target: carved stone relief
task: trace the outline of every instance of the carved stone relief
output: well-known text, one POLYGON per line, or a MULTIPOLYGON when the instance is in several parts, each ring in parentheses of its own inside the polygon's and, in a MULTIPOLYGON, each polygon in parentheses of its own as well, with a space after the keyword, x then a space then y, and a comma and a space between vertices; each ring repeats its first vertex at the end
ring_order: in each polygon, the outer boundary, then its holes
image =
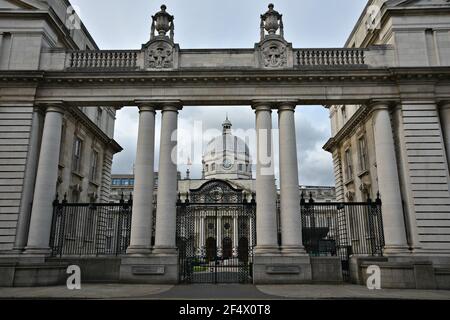
POLYGON ((146 53, 146 68, 155 69, 169 69, 174 67, 173 47, 166 42, 160 41, 162 42, 156 42, 152 44, 147 48, 146 53))

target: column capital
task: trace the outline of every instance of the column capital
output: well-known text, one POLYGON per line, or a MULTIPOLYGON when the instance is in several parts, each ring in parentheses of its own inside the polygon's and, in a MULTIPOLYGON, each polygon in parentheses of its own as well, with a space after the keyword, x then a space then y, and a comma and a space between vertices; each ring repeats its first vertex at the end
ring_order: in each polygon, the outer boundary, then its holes
POLYGON ((181 105, 169 104, 165 104, 161 106, 161 110, 163 113, 166 112, 174 112, 178 113, 178 111, 182 110, 182 106, 181 105))
POLYGON ((440 101, 436 104, 438 105, 440 109, 450 109, 450 100, 443 100, 441 101, 440 101))
POLYGON ((177 111, 182 110, 183 106, 182 101, 178 100, 135 100, 134 102, 139 108, 144 107, 150 107, 154 109, 154 110, 171 111, 177 111))
POLYGON ((287 111, 291 111, 295 112, 295 110, 297 105, 297 101, 293 100, 289 100, 291 101, 285 101, 278 103, 278 112, 287 111))
POLYGON ((374 100, 372 101, 371 101, 367 104, 371 110, 372 111, 383 110, 387 110, 391 108, 393 106, 397 104, 393 101, 374 100))
POLYGON ((145 112, 149 112, 156 113, 156 111, 154 107, 150 105, 142 105, 144 104, 138 106, 138 108, 140 113, 145 112))
POLYGON ((50 112, 58 112, 63 114, 65 111, 65 105, 63 101, 57 101, 53 102, 40 102, 36 103, 35 109, 36 107, 38 108, 45 111, 45 113, 50 112))
POLYGON ((270 109, 269 110, 271 111, 273 107, 276 103, 274 101, 268 100, 253 100, 251 106, 253 107, 251 108, 257 111, 264 110, 270 109))

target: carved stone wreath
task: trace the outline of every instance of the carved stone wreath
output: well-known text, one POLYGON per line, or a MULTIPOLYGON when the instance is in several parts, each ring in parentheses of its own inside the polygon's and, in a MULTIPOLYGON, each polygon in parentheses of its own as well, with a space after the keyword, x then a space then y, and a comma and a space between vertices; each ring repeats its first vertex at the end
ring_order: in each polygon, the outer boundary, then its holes
POLYGON ((162 69, 173 68, 173 48, 168 44, 164 42, 156 43, 152 45, 147 49, 146 58, 146 67, 153 69, 162 69))
POLYGON ((267 68, 278 68, 287 66, 287 52, 286 47, 284 44, 277 42, 269 42, 264 45, 261 51, 262 57, 263 66, 267 68))
POLYGON ((210 191, 210 197, 215 201, 220 201, 223 197, 224 192, 222 188, 218 186, 219 187, 216 187, 210 191))

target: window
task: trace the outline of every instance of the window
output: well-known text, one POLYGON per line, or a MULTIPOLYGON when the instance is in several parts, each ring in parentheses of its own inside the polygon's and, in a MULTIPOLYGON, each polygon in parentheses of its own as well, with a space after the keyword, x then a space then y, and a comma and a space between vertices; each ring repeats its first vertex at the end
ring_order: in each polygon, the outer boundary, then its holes
POLYGON ((82 145, 82 140, 78 138, 75 138, 73 149, 73 153, 72 170, 77 173, 80 172, 81 168, 82 145))
POLYGON ((134 179, 130 179, 129 181, 129 185, 132 186, 134 186, 134 179))
POLYGON ((129 180, 127 179, 122 179, 121 181, 121 185, 128 186, 129 184, 129 180))
POLYGON ((353 177, 353 170, 352 157, 352 153, 350 148, 345 151, 345 170, 346 178, 347 180, 351 180, 353 177))
POLYGON ((98 107, 97 110, 97 115, 96 122, 97 126, 99 126, 100 128, 102 119, 103 111, 101 107, 98 107))
POLYGON ((368 160, 367 149, 366 140, 364 136, 358 139, 359 166, 359 168, 361 172, 363 172, 369 169, 368 166, 368 160))
POLYGON ((209 165, 205 165, 205 170, 207 173, 209 169, 209 165))
POLYGON ((112 185, 120 185, 120 179, 113 179, 112 181, 112 185))
POLYGON ((97 181, 98 165, 98 152, 94 150, 93 150, 91 155, 90 174, 90 180, 93 181, 97 181))
POLYGON ((66 125, 63 123, 61 130, 61 138, 60 147, 59 160, 59 164, 63 164, 64 160, 65 143, 66 129, 66 125))
POLYGON ((243 171, 243 166, 244 165, 240 164, 239 163, 238 168, 239 171, 243 171))
POLYGON ((344 124, 347 120, 347 112, 345 104, 344 106, 342 106, 341 110, 342 120, 343 118, 343 122, 344 124))
POLYGON ((211 170, 214 171, 215 171, 215 163, 211 164, 211 170))

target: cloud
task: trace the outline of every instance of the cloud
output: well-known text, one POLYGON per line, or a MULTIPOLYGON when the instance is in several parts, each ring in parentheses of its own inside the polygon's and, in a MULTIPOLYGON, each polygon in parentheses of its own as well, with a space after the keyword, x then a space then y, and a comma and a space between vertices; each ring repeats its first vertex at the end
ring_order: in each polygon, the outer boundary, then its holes
MULTIPOLYGON (((201 158, 206 143, 221 132, 221 126, 227 114, 233 125, 233 131, 243 132, 255 128, 255 118, 254 111, 249 107, 186 107, 180 112, 179 117, 178 147, 179 151, 183 149, 194 152, 183 153, 184 157, 179 157, 179 163, 178 170, 184 175, 188 166, 186 164, 189 157, 193 164, 190 168, 192 178, 200 178, 202 169, 201 158), (201 146, 193 150, 192 143, 201 141, 201 146), (204 135, 205 131, 210 131, 214 129, 211 135, 204 135)), ((296 130, 299 167, 299 176, 300 184, 309 185, 334 185, 331 155, 322 149, 323 144, 329 139, 329 121, 327 111, 319 106, 303 107, 297 107, 296 120, 296 130)), ((138 118, 137 108, 125 108, 117 112, 117 123, 115 139, 124 147, 124 151, 114 157, 113 168, 113 173, 131 173, 136 153, 138 118)), ((160 111, 156 118, 155 161, 155 171, 158 165, 160 126, 160 111)), ((279 174, 278 165, 278 143, 275 139, 275 172, 278 179, 279 174)), ((256 146, 254 142, 249 144, 250 151, 254 159, 256 146)), ((276 112, 273 112, 273 127, 278 128, 276 112)))
MULTIPOLYGON (((259 39, 259 15, 266 11, 268 2, 257 0, 234 0, 222 1, 200 0, 165 0, 169 13, 175 15, 175 41, 183 48, 252 48, 259 39)), ((368 0, 304 0, 300 1, 286 0, 277 0, 275 9, 283 14, 286 39, 291 42, 295 48, 316 47, 338 47, 343 45, 368 0)), ((136 49, 149 40, 151 15, 158 11, 162 2, 143 0, 135 0, 128 2, 121 0, 71 0, 72 4, 78 6, 82 12, 83 22, 102 49, 136 49)), ((325 152, 321 148, 330 135, 329 121, 327 111, 322 107, 299 107, 296 114, 297 124, 299 175, 301 184, 333 184, 331 156, 325 152)), ((200 118, 205 129, 212 128, 221 129, 220 125, 228 111, 235 128, 249 129, 254 127, 254 112, 248 107, 189 107, 180 112, 180 129, 187 128, 200 118)), ((113 172, 119 173, 132 172, 136 152, 138 117, 137 108, 125 108, 117 112, 115 138, 124 147, 124 151, 114 157, 113 172)), ((158 113, 156 125, 155 156, 155 167, 158 167, 159 157, 160 114, 158 113)), ((200 176, 202 165, 193 163, 193 176, 200 176)), ((179 143, 183 143, 189 137, 182 136, 179 143)), ((184 173, 186 167, 180 166, 179 170, 184 173)), ((273 124, 276 128, 276 116, 273 124)), ((195 135, 189 138, 198 139, 195 135)))

